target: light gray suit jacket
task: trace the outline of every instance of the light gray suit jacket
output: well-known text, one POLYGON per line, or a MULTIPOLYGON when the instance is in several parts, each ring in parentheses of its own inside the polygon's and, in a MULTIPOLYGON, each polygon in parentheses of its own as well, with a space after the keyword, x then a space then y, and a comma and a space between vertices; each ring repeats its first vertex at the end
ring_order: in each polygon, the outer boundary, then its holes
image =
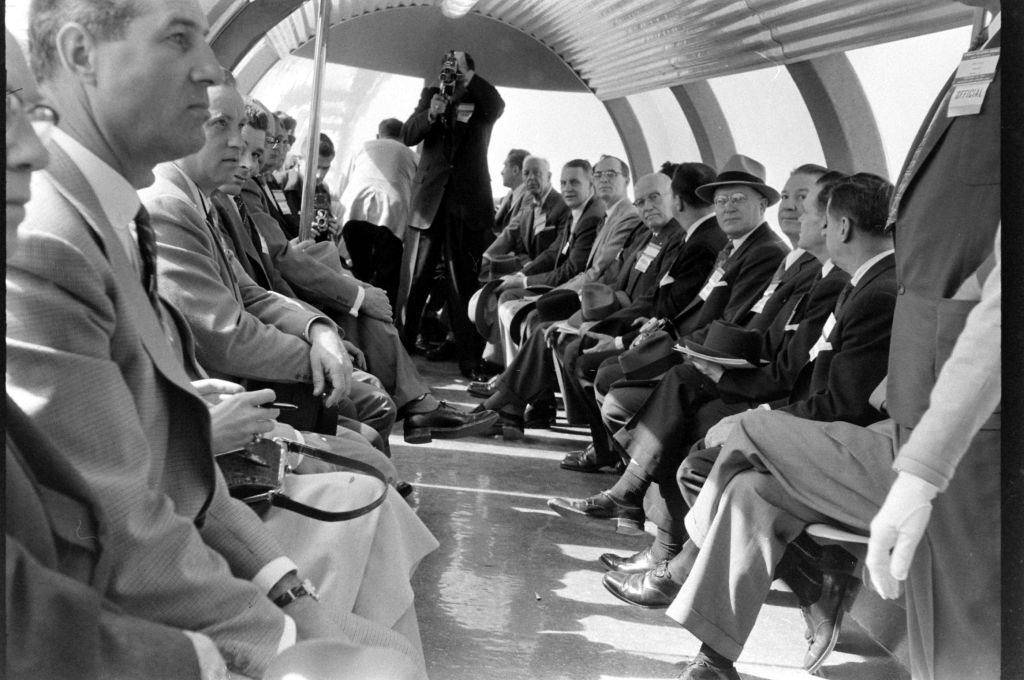
POLYGON ((46 457, 41 469, 74 468, 82 483, 72 494, 106 519, 98 525, 98 543, 103 548, 93 576, 95 587, 125 611, 178 628, 200 631, 211 635, 234 668, 256 677, 273 656, 283 632, 284 617, 248 579, 282 551, 253 512, 229 497, 210 450, 210 419, 203 400, 195 393, 146 296, 136 272, 84 176, 60 147, 51 143, 49 170, 35 173, 26 219, 19 227, 17 251, 7 261, 7 391, 12 398, 53 443, 52 449, 31 452, 46 457))
POLYGON ((196 354, 199 362, 212 376, 233 379, 253 379, 280 382, 308 382, 312 381, 309 357, 310 344, 303 337, 312 319, 329 320, 297 301, 259 287, 245 272, 229 248, 224 245, 192 198, 193 194, 181 172, 173 164, 165 163, 155 168, 156 182, 138 193, 150 214, 158 245, 159 290, 183 315, 196 339, 196 354))

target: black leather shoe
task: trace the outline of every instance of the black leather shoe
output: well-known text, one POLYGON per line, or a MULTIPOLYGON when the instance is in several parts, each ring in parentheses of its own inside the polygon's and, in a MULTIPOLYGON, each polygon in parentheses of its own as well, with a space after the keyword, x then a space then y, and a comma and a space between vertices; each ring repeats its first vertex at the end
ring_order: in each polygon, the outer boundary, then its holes
POLYGON ((592 520, 612 520, 620 518, 638 518, 642 524, 643 509, 638 507, 620 506, 608 495, 605 490, 593 496, 581 499, 552 498, 546 504, 557 513, 565 518, 575 520, 583 519, 592 520))
POLYGON ((808 607, 801 607, 808 629, 808 648, 805 654, 803 666, 809 673, 815 673, 835 647, 840 632, 843 615, 850 608, 859 586, 860 581, 850 574, 825 572, 822 579, 822 593, 820 599, 808 607))
POLYGON ((668 573, 668 560, 663 560, 655 568, 639 573, 627 573, 615 571, 608 572, 603 576, 602 583, 607 590, 619 599, 633 605, 650 609, 668 608, 681 588, 681 585, 674 582, 668 573))
POLYGON ((404 423, 404 440, 410 444, 430 442, 433 437, 442 438, 457 438, 469 436, 490 434, 499 415, 492 411, 467 412, 458 410, 442 401, 436 409, 430 412, 413 414, 406 417, 404 423))
POLYGON ((467 391, 470 395, 481 398, 487 398, 493 395, 498 390, 498 375, 490 378, 482 380, 475 380, 470 383, 467 391))
POLYGON ((555 422, 557 413, 557 409, 554 402, 548 401, 540 404, 527 406, 524 413, 524 426, 528 429, 545 429, 551 427, 555 422))
POLYGON ((431 361, 447 361, 457 358, 457 349, 454 341, 449 339, 436 346, 426 351, 425 354, 426 358, 431 361))
POLYGON ((610 460, 604 461, 598 460, 598 455, 594 446, 590 444, 586 449, 572 452, 566 455, 560 465, 562 469, 581 472, 595 473, 600 471, 603 467, 615 467, 619 460, 610 460))
POLYGON ((622 573, 641 573, 655 568, 658 562, 652 558, 652 548, 650 546, 632 555, 625 557, 610 553, 601 554, 599 561, 610 570, 622 573))
POLYGON ((523 419, 521 415, 507 412, 503 410, 499 410, 498 414, 499 418, 496 424, 500 429, 500 434, 505 441, 516 441, 521 440, 525 437, 523 419))
POLYGON ((702 654, 698 654, 687 666, 677 680, 741 680, 739 675, 734 666, 723 668, 714 664, 702 654))

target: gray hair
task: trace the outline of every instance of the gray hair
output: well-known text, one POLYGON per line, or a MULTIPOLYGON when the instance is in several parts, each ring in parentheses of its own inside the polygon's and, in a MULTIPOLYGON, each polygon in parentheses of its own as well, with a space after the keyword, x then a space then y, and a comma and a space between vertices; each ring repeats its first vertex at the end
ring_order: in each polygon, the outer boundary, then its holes
POLYGON ((30 62, 34 75, 40 82, 48 80, 55 75, 58 64, 56 37, 61 28, 68 23, 77 23, 84 27, 96 41, 115 41, 123 38, 129 25, 140 13, 139 5, 133 0, 32 0, 29 13, 29 42, 30 62))

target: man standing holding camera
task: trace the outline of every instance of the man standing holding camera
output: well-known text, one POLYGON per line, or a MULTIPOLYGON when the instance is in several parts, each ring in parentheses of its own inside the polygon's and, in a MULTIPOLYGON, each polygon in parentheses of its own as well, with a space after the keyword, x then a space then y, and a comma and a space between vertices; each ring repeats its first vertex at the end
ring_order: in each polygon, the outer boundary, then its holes
POLYGON ((477 287, 477 270, 483 251, 493 238, 494 212, 487 158, 491 129, 504 110, 504 101, 493 86, 475 72, 473 58, 465 52, 455 51, 445 56, 438 87, 423 88, 417 109, 403 125, 401 139, 408 147, 423 143, 421 158, 413 186, 411 226, 419 230, 419 243, 410 293, 404 312, 404 339, 408 348, 415 344, 423 309, 437 263, 444 259, 448 277, 448 312, 452 323, 461 373, 468 375, 475 369, 482 350, 482 341, 467 315, 467 300, 477 287))

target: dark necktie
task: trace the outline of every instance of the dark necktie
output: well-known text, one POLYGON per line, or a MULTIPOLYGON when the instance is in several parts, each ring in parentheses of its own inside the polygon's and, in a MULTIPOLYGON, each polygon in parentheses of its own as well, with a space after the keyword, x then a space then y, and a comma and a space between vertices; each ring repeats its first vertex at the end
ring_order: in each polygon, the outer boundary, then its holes
POLYGON ((724 268, 726 262, 733 252, 734 246, 733 242, 730 240, 722 250, 718 254, 715 264, 714 269, 724 268))
POLYGON ((157 248, 155 235, 148 212, 144 206, 140 206, 134 220, 141 261, 141 282, 151 303, 158 317, 161 317, 157 281, 157 248))
POLYGON ((841 291, 837 299, 834 314, 836 318, 838 318, 844 305, 852 292, 854 288, 853 284, 847 283, 841 291))

